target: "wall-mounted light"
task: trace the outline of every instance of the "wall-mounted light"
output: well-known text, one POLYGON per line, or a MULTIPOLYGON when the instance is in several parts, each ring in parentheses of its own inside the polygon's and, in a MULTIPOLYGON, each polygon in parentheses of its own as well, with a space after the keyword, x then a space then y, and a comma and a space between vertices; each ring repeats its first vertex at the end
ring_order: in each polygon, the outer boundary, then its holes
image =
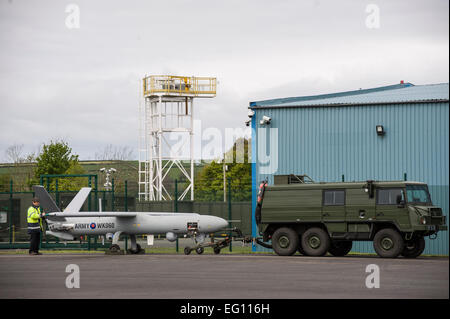
POLYGON ((271 121, 271 118, 267 116, 264 115, 260 121, 260 125, 269 125, 271 121))
POLYGON ((385 135, 385 131, 383 126, 381 125, 376 125, 376 132, 378 136, 382 136, 385 135))

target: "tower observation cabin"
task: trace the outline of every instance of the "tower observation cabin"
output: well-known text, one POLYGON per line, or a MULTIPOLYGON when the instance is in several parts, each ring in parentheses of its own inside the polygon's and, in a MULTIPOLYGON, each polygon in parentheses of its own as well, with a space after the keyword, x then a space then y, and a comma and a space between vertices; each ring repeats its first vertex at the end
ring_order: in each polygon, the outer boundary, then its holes
POLYGON ((142 78, 142 91, 139 106, 139 147, 138 151, 139 159, 139 200, 173 200, 174 193, 167 190, 164 181, 171 170, 179 170, 182 174, 182 182, 179 186, 184 185, 184 189, 179 189, 178 200, 188 199, 190 193, 190 200, 194 200, 194 140, 193 136, 194 116, 194 98, 211 98, 216 96, 216 78, 210 77, 194 77, 166 75, 153 75, 142 78))

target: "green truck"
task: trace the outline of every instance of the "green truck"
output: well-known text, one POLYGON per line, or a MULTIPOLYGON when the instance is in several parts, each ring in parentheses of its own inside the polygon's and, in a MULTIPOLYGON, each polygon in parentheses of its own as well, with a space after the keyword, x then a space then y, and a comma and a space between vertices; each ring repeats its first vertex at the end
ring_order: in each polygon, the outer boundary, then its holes
POLYGON ((441 208, 433 205, 426 183, 407 181, 381 181, 318 183, 306 180, 306 176, 284 175, 276 176, 274 185, 270 186, 264 181, 260 183, 255 214, 255 218, 261 238, 256 241, 265 247, 272 248, 276 254, 284 256, 292 255, 298 251, 306 256, 323 256, 328 252, 335 256, 344 256, 351 251, 353 241, 373 241, 374 248, 379 257, 394 258, 401 255, 407 258, 416 258, 425 250, 425 236, 436 237, 439 231, 447 230, 446 221, 441 208))

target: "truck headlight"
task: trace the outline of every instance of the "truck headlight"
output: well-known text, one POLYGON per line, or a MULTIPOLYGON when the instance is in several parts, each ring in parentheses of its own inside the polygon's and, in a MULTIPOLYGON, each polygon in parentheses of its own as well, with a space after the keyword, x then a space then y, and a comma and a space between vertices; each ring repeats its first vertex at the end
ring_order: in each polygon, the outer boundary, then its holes
POLYGON ((426 219, 423 215, 421 218, 420 216, 419 222, 424 225, 426 225, 426 219))

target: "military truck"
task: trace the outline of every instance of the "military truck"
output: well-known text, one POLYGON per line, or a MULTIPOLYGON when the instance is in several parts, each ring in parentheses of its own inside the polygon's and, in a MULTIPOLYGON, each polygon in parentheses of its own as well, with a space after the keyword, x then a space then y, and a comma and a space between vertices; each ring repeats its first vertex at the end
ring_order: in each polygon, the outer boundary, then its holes
POLYGON ((401 255, 407 258, 417 258, 425 249, 425 236, 436 236, 439 231, 447 230, 446 219, 440 208, 432 204, 427 184, 413 181, 374 181, 370 180, 362 182, 307 182, 306 176, 286 175, 285 180, 275 177, 275 185, 269 186, 266 180, 260 183, 255 213, 255 217, 261 237, 256 241, 261 245, 271 248, 280 256, 293 255, 297 251, 308 256, 323 256, 328 252, 335 256, 344 256, 351 251, 353 241, 373 241, 374 248, 379 257, 394 258, 401 255))

